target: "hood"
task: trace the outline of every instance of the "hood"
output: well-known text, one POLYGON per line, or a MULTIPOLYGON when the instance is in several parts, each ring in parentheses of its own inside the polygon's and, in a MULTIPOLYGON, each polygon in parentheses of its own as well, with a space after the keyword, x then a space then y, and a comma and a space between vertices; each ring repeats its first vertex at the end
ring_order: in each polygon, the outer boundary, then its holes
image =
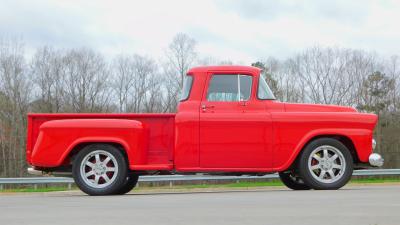
POLYGON ((351 107, 334 105, 311 104, 306 104, 288 103, 284 103, 285 105, 285 111, 288 112, 357 112, 357 110, 351 107))

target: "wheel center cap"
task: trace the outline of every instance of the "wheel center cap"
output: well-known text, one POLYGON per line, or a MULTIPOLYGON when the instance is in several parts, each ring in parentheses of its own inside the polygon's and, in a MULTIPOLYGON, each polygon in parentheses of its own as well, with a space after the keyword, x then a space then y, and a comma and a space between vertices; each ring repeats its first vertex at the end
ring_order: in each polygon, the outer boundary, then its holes
POLYGON ((104 174, 105 171, 105 167, 99 164, 96 164, 94 168, 94 172, 98 175, 104 174))
POLYGON ((328 170, 332 168, 332 163, 327 160, 322 160, 321 162, 321 166, 324 170, 328 170))

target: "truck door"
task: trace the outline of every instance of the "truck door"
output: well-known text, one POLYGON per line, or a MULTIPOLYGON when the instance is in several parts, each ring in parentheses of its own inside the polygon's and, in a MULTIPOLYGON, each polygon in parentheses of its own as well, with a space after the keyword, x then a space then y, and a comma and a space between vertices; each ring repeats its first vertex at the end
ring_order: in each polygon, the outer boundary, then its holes
POLYGON ((247 167, 249 171, 255 168, 270 168, 272 164, 271 148, 272 132, 271 119, 270 114, 266 112, 265 105, 256 101, 256 96, 254 92, 256 86, 255 82, 256 80, 254 75, 229 74, 213 74, 209 73, 207 78, 208 88, 205 88, 200 106, 200 167, 205 168, 227 169, 242 168, 245 172, 247 167))

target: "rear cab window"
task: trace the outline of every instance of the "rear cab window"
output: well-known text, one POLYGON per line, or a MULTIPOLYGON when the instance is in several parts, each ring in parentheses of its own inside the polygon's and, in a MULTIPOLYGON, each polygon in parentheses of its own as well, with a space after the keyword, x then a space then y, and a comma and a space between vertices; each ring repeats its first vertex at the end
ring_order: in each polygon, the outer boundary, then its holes
POLYGON ((188 99, 190 95, 191 90, 193 82, 193 77, 192 75, 188 75, 184 78, 183 85, 183 86, 181 94, 180 101, 184 101, 188 99))

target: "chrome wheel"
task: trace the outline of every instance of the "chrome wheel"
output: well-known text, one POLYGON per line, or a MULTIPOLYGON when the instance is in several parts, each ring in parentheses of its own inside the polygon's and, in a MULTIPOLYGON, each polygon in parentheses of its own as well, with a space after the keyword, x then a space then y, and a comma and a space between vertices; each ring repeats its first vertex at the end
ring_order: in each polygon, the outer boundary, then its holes
POLYGON ((118 164, 116 159, 113 155, 106 151, 102 150, 95 150, 86 155, 81 162, 80 167, 80 174, 84 182, 91 187, 96 188, 103 188, 108 186, 113 183, 116 178, 118 174, 118 164))
POLYGON ((346 163, 345 158, 339 149, 329 145, 323 145, 318 147, 312 151, 308 160, 308 168, 314 178, 318 181, 324 183, 332 183, 339 180, 343 176, 345 172, 346 167, 346 163))

